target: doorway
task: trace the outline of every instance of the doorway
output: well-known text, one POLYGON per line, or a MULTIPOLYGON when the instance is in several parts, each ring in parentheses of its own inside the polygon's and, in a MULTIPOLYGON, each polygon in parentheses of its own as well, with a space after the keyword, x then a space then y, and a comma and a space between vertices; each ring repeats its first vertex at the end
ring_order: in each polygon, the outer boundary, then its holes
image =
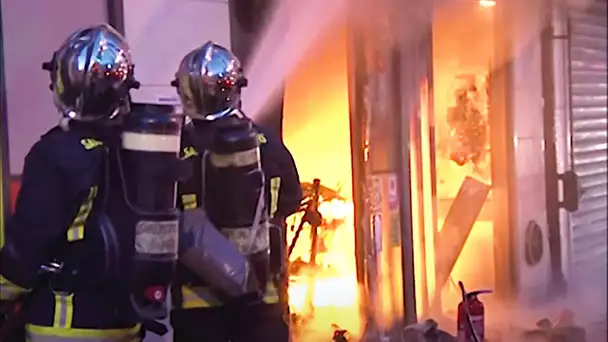
POLYGON ((507 229, 505 224, 495 224, 502 219, 495 215, 497 200, 493 194, 494 176, 493 168, 505 162, 504 155, 495 153, 492 136, 496 116, 503 115, 498 111, 491 111, 490 99, 495 47, 494 27, 494 8, 474 1, 459 1, 436 7, 432 22, 432 72, 428 79, 420 84, 421 107, 416 120, 412 121, 410 140, 411 152, 410 165, 412 193, 412 221, 414 240, 417 309, 419 317, 440 316, 455 319, 457 307, 462 298, 459 282, 463 283, 467 290, 495 289, 497 286, 495 248, 511 248, 496 231, 507 229))

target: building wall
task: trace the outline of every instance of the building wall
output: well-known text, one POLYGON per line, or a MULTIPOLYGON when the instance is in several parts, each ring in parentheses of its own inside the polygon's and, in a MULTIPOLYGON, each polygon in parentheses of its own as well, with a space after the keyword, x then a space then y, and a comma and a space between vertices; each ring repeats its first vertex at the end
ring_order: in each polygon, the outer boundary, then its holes
POLYGON ((49 73, 41 69, 41 64, 51 58, 53 53, 60 45, 68 34, 82 26, 106 21, 106 0, 56 0, 52 1, 42 0, 1 0, 4 34, 3 41, 5 53, 4 58, 6 73, 5 77, 6 87, 10 175, 21 175, 25 155, 36 140, 49 129, 58 123, 59 117, 53 105, 51 93, 49 89, 49 73))
POLYGON ((24 158, 31 147, 45 132, 58 123, 59 117, 53 104, 49 86, 50 82, 49 73, 41 69, 42 63, 49 60, 67 35, 79 27, 93 23, 106 21, 106 0, 57 0, 53 1, 37 0, 1 0, 4 61, 6 96, 6 106, 3 110, 6 115, 7 126, 4 131, 8 134, 7 162, 9 166, 3 177, 10 177, 10 207, 13 208, 19 186, 19 177, 22 172, 24 158))
POLYGON ((548 294, 550 276, 550 264, 548 238, 548 231, 545 195, 544 132, 541 56, 541 38, 543 5, 541 1, 514 1, 511 14, 515 24, 511 27, 511 86, 510 90, 512 103, 513 139, 515 175, 515 208, 516 212, 514 241, 516 269, 516 283, 519 300, 526 303, 541 300, 548 294), (528 266, 524 259, 524 250, 526 235, 525 231, 530 221, 537 222, 543 233, 543 255, 541 261, 533 266, 528 266))
POLYGON ((230 30, 228 0, 205 0, 201 1, 179 0, 122 0, 124 19, 124 34, 130 45, 133 59, 135 64, 135 76, 141 84, 140 89, 131 91, 133 101, 139 103, 176 105, 179 101, 175 88, 170 85, 181 60, 185 54, 210 40, 230 48, 230 30))

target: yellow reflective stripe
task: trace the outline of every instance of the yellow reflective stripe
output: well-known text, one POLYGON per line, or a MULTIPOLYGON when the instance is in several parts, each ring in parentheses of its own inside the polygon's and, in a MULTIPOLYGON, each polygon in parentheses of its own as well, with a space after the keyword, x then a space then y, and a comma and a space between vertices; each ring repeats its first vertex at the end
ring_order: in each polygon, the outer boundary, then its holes
POLYGON ((207 287, 196 287, 182 286, 182 308, 185 309, 201 308, 219 306, 223 304, 216 298, 207 287))
POLYGON ((103 142, 100 141, 95 139, 89 138, 85 138, 87 139, 83 139, 80 141, 81 145, 86 149, 84 150, 91 150, 98 147, 103 146, 103 142))
POLYGON ((263 298, 263 302, 267 304, 275 304, 279 302, 279 294, 277 289, 273 282, 269 282, 265 294, 263 298))
POLYGON ((74 241, 78 241, 83 239, 84 237, 84 228, 83 224, 78 226, 74 226, 69 228, 67 234, 67 240, 71 242, 74 241))
POLYGON ((183 160, 188 159, 192 157, 197 156, 198 154, 197 150, 192 146, 188 146, 188 147, 183 148, 182 153, 183 151, 183 156, 180 158, 183 160))
POLYGON ((198 208, 197 207, 197 198, 196 194, 183 194, 181 197, 184 210, 189 210, 198 208))
MULTIPOLYGON (((182 286, 182 308, 187 309, 204 308, 221 306, 224 304, 212 294, 208 287, 196 287, 182 286)), ((267 304, 275 304, 279 302, 279 295, 276 287, 273 282, 269 282, 263 299, 263 302, 267 304)))
POLYGON ((16 285, 4 277, 5 276, 0 275, 0 301, 9 301, 17 299, 21 295, 30 291, 30 290, 21 287, 16 285))
POLYGON ((279 193, 281 182, 281 178, 279 177, 274 177, 270 179, 270 217, 273 218, 278 208, 279 193))
POLYGON ((74 307, 73 306, 73 299, 74 293, 54 293, 55 298, 54 319, 53 323, 53 327, 58 328, 71 328, 72 324, 74 307))
POLYGON ((26 330, 26 340, 36 342, 61 342, 65 341, 78 342, 110 342, 141 341, 140 332, 142 327, 138 324, 131 328, 119 329, 93 329, 71 328, 61 328, 42 326, 27 324, 25 328, 26 330))
POLYGON ((228 154, 220 154, 210 153, 210 161, 212 165, 219 168, 232 167, 242 167, 252 165, 259 161, 259 148, 254 148, 249 150, 228 154))
POLYGON ((80 207, 72 223, 68 229, 66 237, 68 242, 78 241, 84 239, 84 225, 91 213, 93 207, 93 203, 96 196, 98 192, 98 186, 94 186, 89 189, 89 193, 87 197, 83 203, 80 207))

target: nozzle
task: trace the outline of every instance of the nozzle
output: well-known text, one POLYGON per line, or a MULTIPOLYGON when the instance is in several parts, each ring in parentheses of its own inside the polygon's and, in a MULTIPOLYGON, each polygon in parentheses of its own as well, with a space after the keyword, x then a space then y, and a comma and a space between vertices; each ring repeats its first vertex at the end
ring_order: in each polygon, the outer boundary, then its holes
POLYGON ((494 291, 490 290, 487 290, 487 289, 485 290, 478 290, 467 293, 467 298, 471 298, 476 297, 481 294, 490 294, 494 291))
POLYGON ((489 294, 493 292, 492 290, 487 289, 479 290, 468 292, 465 289, 462 281, 458 281, 458 285, 461 291, 463 299, 470 299, 476 297, 481 294, 489 294))

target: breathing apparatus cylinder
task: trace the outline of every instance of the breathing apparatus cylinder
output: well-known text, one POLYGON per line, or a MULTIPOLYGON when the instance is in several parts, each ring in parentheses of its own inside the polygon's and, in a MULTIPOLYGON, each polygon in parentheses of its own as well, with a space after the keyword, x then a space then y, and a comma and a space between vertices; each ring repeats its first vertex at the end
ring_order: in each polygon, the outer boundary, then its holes
POLYGON ((174 114, 147 109, 132 112, 126 119, 122 137, 122 147, 120 160, 126 201, 135 218, 134 260, 132 278, 132 303, 137 313, 144 319, 162 319, 168 314, 167 297, 170 285, 174 277, 177 260, 179 233, 179 212, 176 207, 177 182, 179 177, 179 155, 183 117, 174 114))
POLYGON ((270 273, 270 265, 269 220, 266 208, 265 197, 265 175, 261 168, 260 147, 257 133, 248 119, 234 115, 230 115, 211 122, 213 129, 213 138, 208 151, 208 166, 205 172, 205 196, 214 200, 205 202, 205 208, 210 219, 219 230, 225 236, 238 248, 239 252, 248 258, 252 271, 257 281, 259 292, 263 291, 269 279, 270 273))

